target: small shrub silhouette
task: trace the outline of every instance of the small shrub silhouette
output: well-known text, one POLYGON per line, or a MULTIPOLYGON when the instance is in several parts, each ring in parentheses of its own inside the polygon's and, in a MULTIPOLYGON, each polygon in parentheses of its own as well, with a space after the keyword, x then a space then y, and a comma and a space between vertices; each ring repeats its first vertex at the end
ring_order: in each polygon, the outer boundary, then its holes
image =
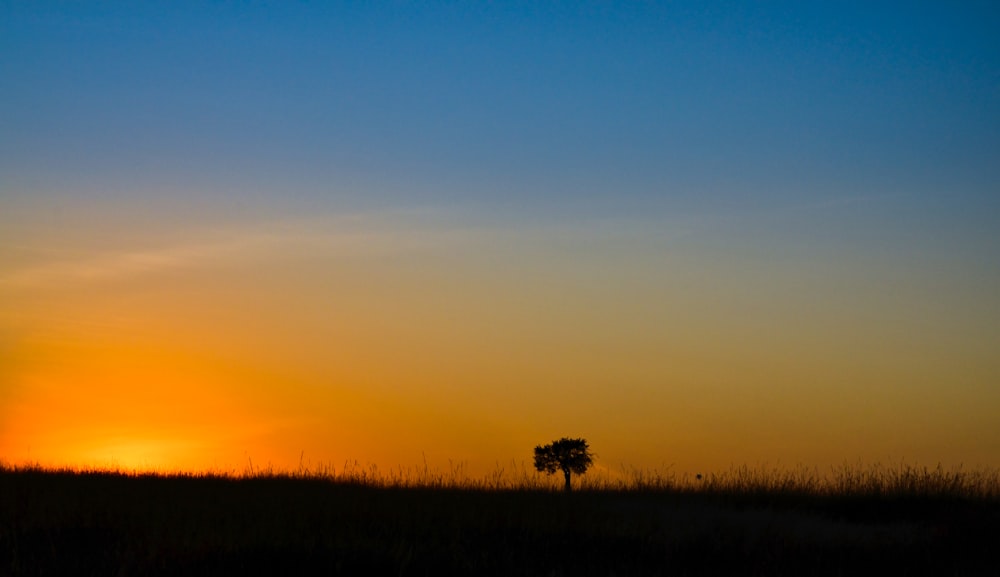
POLYGON ((582 476, 591 465, 593 461, 587 441, 581 438, 573 439, 565 437, 557 441, 543 446, 536 446, 534 450, 534 465, 537 470, 551 475, 559 471, 563 472, 565 480, 565 491, 571 491, 571 474, 575 473, 582 476))

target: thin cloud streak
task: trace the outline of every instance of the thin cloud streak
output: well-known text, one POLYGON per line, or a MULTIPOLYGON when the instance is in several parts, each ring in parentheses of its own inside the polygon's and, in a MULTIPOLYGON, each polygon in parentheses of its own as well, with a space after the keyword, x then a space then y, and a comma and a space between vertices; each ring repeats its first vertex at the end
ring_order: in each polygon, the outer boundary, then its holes
POLYGON ((303 219, 237 227, 224 231, 208 231, 198 240, 158 246, 140 250, 97 251, 89 252, 73 251, 77 258, 65 259, 66 251, 31 248, 32 252, 63 256, 57 260, 21 267, 0 275, 0 287, 11 289, 35 289, 79 283, 109 282, 181 269, 202 267, 224 262, 250 262, 254 260, 279 257, 293 252, 344 256, 376 253, 414 247, 419 232, 388 226, 388 219, 363 215, 350 215, 341 217, 303 219))
POLYGON ((510 246, 523 243, 570 242, 581 240, 639 239, 655 243, 668 243, 701 234, 719 234, 719 227, 728 228, 741 222, 794 218, 808 212, 871 202, 871 197, 841 197, 821 202, 726 213, 689 215, 685 218, 594 218, 559 224, 498 224, 459 218, 445 211, 409 210, 299 218, 238 226, 225 230, 205 231, 200 239, 137 250, 87 251, 78 248, 7 246, 45 256, 41 264, 25 265, 0 274, 0 288, 12 290, 34 290, 52 287, 61 288, 82 283, 110 282, 221 263, 246 263, 260 260, 288 258, 297 255, 318 255, 330 258, 395 254, 453 247, 468 247, 475 243, 510 246))
POLYGON ((698 226, 692 228, 690 223, 666 223, 650 221, 623 221, 619 219, 597 219, 559 224, 499 224, 461 218, 443 211, 415 210, 292 219, 233 227, 227 230, 205 231, 198 240, 164 244, 140 250, 66 250, 60 247, 20 247, 22 251, 43 255, 40 264, 22 265, 0 274, 0 288, 11 290, 33 290, 74 286, 83 283, 112 282, 178 270, 204 267, 225 263, 245 263, 310 256, 341 258, 417 253, 456 248, 465 250, 477 246, 543 246, 551 242, 570 243, 585 239, 655 238, 661 241, 690 235, 698 226))

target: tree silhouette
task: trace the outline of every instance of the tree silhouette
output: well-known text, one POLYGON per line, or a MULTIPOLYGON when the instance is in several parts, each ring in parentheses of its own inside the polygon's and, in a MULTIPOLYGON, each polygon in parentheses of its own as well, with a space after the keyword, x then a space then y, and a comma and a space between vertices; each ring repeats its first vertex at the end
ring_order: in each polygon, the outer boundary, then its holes
POLYGON ((587 441, 581 438, 577 439, 564 438, 543 446, 536 446, 534 450, 534 465, 537 470, 551 475, 561 470, 565 478, 565 489, 568 493, 571 489, 571 472, 582 476, 592 464, 592 458, 587 441))

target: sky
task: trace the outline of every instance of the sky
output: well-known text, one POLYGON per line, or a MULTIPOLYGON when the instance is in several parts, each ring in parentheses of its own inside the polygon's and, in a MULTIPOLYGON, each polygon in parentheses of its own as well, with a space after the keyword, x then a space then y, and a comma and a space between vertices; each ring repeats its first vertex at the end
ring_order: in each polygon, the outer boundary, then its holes
POLYGON ((1000 9, 992 2, 240 2, 1 2, 0 7, 0 461, 57 466, 239 471, 250 462, 282 469, 354 462, 392 468, 456 466, 475 474, 528 463, 533 446, 566 436, 588 438, 600 468, 707 472, 744 464, 818 467, 883 462, 1000 467, 1000 9))

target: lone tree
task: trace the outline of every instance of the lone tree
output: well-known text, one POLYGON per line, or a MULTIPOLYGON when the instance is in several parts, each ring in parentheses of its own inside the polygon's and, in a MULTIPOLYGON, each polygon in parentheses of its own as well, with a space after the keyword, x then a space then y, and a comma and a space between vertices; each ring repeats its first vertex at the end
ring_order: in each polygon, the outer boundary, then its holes
POLYGON ((537 470, 551 475, 561 470, 565 479, 565 491, 571 491, 571 473, 583 475, 593 462, 587 441, 583 439, 564 438, 543 446, 536 446, 534 450, 534 465, 537 470))

